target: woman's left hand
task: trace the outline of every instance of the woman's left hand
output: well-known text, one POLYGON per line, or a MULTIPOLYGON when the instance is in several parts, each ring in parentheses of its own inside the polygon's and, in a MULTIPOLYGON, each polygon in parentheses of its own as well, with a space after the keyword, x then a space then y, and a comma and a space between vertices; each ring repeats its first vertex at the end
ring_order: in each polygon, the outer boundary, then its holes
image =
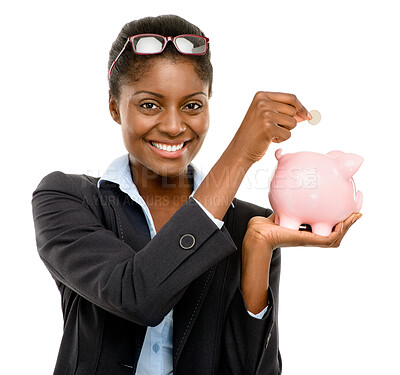
POLYGON ((359 213, 353 213, 343 221, 336 224, 332 232, 329 236, 322 236, 306 231, 292 230, 278 225, 274 223, 275 219, 275 214, 271 214, 268 218, 260 216, 256 216, 250 219, 243 244, 250 245, 249 241, 257 241, 257 247, 259 247, 261 242, 266 244, 264 245, 272 250, 279 247, 303 246, 326 247, 338 247, 349 228, 363 215, 359 213))
POLYGON ((331 247, 338 247, 349 229, 362 215, 358 213, 353 213, 346 219, 335 226, 333 232, 328 236, 321 236, 313 233, 285 228, 274 223, 275 215, 273 214, 268 217, 256 216, 249 220, 247 230, 243 240, 242 249, 242 264, 241 287, 244 299, 248 310, 254 313, 260 312, 267 305, 269 278, 269 271, 273 250, 279 247, 300 246, 331 247))

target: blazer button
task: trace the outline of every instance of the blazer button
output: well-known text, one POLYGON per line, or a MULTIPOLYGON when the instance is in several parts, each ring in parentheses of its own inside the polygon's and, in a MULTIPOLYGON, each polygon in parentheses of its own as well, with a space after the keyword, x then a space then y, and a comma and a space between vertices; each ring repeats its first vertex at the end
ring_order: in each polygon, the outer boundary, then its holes
POLYGON ((187 250, 192 248, 195 244, 195 239, 193 235, 189 234, 184 234, 180 239, 180 245, 182 249, 187 250))

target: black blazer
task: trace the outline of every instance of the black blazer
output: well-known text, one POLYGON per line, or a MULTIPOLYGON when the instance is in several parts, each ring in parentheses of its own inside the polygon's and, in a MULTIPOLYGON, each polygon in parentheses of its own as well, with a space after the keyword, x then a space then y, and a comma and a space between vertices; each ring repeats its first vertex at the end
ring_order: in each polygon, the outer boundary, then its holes
POLYGON ((146 220, 141 207, 134 202, 113 183, 105 181, 99 190, 96 177, 55 172, 44 177, 33 194, 32 204, 37 246, 40 256, 54 279, 61 294, 64 323, 64 330, 54 375, 113 375, 134 374, 147 327, 158 325, 173 307, 173 363, 174 375, 253 374, 276 375, 281 373, 281 360, 278 348, 278 329, 277 320, 280 265, 280 248, 274 251, 270 270, 269 309, 261 320, 248 315, 240 288, 241 246, 249 219, 254 216, 270 216, 270 210, 235 198, 223 219, 225 223, 220 231, 192 197, 181 207, 151 240, 146 220))

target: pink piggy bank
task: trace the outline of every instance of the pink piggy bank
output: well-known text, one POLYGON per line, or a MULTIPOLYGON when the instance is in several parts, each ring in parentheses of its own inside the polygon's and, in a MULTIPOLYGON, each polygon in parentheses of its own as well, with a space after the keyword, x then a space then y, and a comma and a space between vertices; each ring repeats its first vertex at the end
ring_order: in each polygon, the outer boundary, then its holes
POLYGON ((282 155, 282 149, 278 149, 275 154, 278 164, 270 186, 269 198, 271 206, 275 213, 275 223, 284 227, 297 230, 301 224, 307 224, 311 226, 313 233, 324 236, 328 236, 336 224, 348 217, 351 213, 360 211, 363 198, 361 191, 357 191, 352 177, 362 164, 363 158, 359 155, 337 151, 332 151, 326 154, 322 154, 311 152, 299 152, 291 154, 282 155))

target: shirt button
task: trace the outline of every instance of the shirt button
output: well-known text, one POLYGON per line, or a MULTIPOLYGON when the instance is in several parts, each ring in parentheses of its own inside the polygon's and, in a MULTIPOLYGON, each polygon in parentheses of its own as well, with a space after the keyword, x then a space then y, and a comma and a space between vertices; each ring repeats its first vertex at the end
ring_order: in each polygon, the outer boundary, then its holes
POLYGON ((180 239, 180 244, 181 248, 185 250, 190 249, 195 245, 195 238, 193 235, 189 234, 184 234, 180 239))
POLYGON ((157 343, 153 345, 153 351, 156 353, 159 351, 160 347, 157 343))

